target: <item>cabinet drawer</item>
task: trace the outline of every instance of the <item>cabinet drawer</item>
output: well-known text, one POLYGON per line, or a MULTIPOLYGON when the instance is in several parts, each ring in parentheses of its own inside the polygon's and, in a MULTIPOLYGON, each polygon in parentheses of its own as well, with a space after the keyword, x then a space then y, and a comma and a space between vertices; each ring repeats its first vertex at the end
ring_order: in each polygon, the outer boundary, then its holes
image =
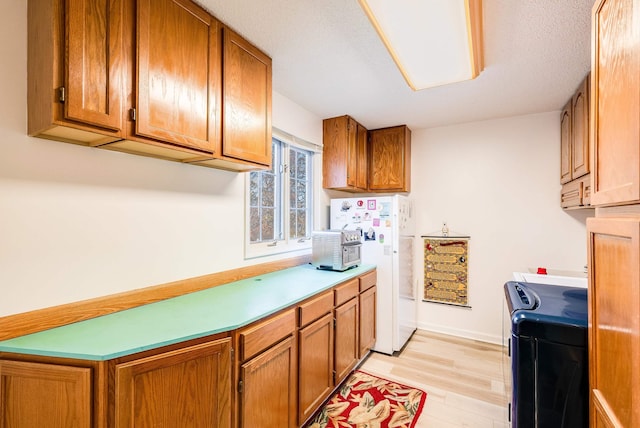
POLYGON ((591 178, 590 174, 588 174, 581 179, 583 192, 582 193, 582 205, 585 206, 590 206, 591 190, 591 178))
POLYGON ((561 207, 564 208, 576 207, 581 205, 582 201, 582 185, 583 183, 579 180, 574 180, 567 183, 562 186, 561 195, 561 207))
POLYGON ((278 342, 295 331, 295 309, 290 309, 283 313, 240 332, 240 359, 244 361, 249 359, 265 349, 278 342))
POLYGON ((336 287, 335 290, 335 306, 338 306, 354 297, 358 295, 359 291, 359 282, 357 277, 336 287))
POLYGON ((376 272, 375 270, 373 271, 363 275, 359 278, 359 292, 361 293, 366 290, 370 288, 376 284, 377 278, 376 272))
POLYGON ((300 327, 303 327, 328 313, 333 309, 333 293, 329 291, 307 302, 300 305, 299 310, 300 327))

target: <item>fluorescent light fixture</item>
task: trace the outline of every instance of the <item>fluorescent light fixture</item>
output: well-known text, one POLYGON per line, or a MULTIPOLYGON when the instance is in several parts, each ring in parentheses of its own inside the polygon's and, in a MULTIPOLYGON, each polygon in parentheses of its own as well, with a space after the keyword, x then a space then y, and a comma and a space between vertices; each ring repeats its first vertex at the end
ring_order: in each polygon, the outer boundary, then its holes
POLYGON ((483 68, 482 53, 482 7, 481 0, 358 0, 361 6, 369 18, 408 84, 413 90, 417 90, 475 78, 483 68))

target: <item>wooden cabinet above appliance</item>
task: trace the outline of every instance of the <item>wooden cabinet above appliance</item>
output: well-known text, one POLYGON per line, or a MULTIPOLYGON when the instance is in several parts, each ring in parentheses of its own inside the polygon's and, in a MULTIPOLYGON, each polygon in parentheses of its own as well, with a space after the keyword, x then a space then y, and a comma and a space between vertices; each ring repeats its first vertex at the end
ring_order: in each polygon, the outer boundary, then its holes
POLYGON ((584 208, 590 205, 589 193, 591 188, 590 179, 590 151, 589 112, 590 77, 588 74, 580 84, 575 93, 562 110, 560 124, 561 134, 560 165, 561 163, 560 181, 562 185, 561 198, 561 207, 567 209, 584 208))
POLYGON ((239 171, 268 168, 271 162, 271 59, 232 31, 191 0, 116 0, 109 2, 94 2, 86 0, 30 0, 28 7, 28 134, 33 136, 171 160, 239 171), (248 110, 252 127, 238 121, 238 116, 230 113, 239 105, 248 110), (237 52, 248 52, 244 58, 237 52))
POLYGON ((347 115, 323 120, 323 188, 356 192, 367 191, 367 130, 351 117, 347 115))
POLYGON ((369 130, 347 115, 323 120, 323 188, 353 192, 410 192, 410 156, 411 132, 406 125, 373 130, 369 130))
POLYGON ((368 190, 375 192, 410 192, 410 165, 411 131, 406 125, 391 127, 369 131, 369 163, 368 190))

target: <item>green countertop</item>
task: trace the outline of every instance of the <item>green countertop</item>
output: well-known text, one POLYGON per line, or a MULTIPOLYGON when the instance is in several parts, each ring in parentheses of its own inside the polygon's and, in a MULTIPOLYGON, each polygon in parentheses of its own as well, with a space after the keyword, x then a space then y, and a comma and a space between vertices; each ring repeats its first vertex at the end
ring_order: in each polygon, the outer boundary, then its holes
POLYGON ((208 289, 99 317, 7 340, 0 342, 0 351, 36 355, 103 361, 218 333, 231 331, 274 313, 345 281, 374 269, 373 265, 360 266, 343 272, 317 270, 312 265, 303 265, 218 286, 208 289))

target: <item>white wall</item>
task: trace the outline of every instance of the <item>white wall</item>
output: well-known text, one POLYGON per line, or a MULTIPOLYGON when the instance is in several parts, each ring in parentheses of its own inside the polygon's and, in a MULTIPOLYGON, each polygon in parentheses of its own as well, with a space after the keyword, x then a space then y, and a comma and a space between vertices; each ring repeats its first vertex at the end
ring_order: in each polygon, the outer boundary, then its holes
MULTIPOLYGON (((0 55, 3 59, 0 71, 0 189, 0 316, 16 313, 159 284, 281 258, 277 257, 246 261, 243 256, 245 175, 28 137, 26 133, 26 2, 12 1, 4 3, 0 29, 0 55)), ((273 125, 317 144, 322 142, 322 121, 279 94, 273 93, 273 125)))
MULTIPOLYGON (((511 278, 511 273, 524 268, 541 266, 563 270, 582 271, 586 262, 586 217, 594 212, 564 212, 559 206, 559 112, 546 113, 423 130, 415 130, 412 134, 412 196, 416 203, 418 235, 440 231, 444 220, 452 231, 471 236, 469 248, 469 303, 472 309, 422 302, 419 308, 419 328, 454 334, 501 344, 502 328, 503 283, 511 278)), ((421 250, 418 255, 418 274, 420 291, 424 283, 422 266, 423 254, 421 250)))

